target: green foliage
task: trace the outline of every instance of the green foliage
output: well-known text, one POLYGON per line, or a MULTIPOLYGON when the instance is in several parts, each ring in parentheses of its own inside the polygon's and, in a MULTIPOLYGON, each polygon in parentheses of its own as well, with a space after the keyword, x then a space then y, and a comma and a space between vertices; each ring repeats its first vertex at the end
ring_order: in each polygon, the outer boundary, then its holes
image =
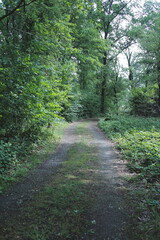
POLYGON ((70 101, 70 105, 68 105, 65 109, 65 106, 62 112, 62 116, 67 120, 65 121, 71 122, 77 120, 81 117, 81 112, 83 112, 82 107, 82 106, 79 99, 75 97, 74 96, 74 100, 73 98, 71 103, 70 101))
POLYGON ((160 206, 158 200, 159 189, 160 169, 160 123, 159 118, 127 117, 120 117, 106 121, 103 119, 99 122, 99 126, 107 133, 107 135, 117 142, 117 146, 121 153, 123 158, 127 159, 129 168, 132 172, 136 173, 135 177, 131 179, 133 181, 135 178, 135 189, 133 193, 132 193, 136 199, 135 206, 135 217, 136 227, 138 230, 136 234, 135 239, 137 239, 141 236, 146 239, 158 239, 159 225, 159 217, 157 214, 160 206), (136 221, 137 217, 139 218, 139 222, 136 221), (138 195, 138 191, 140 191, 141 195, 138 195), (148 231, 146 230, 151 229, 148 231))
POLYGON ((157 180, 160 176, 160 170, 159 172, 160 166, 160 133, 153 130, 153 132, 143 131, 137 132, 127 133, 123 136, 124 137, 119 139, 119 147, 126 158, 131 162, 130 167, 135 171, 141 172, 143 177, 144 177, 149 181, 153 181, 157 180))
POLYGON ((11 143, 9 142, 5 142, 1 140, 0 145, 0 173, 4 172, 6 170, 12 165, 16 163, 17 159, 16 157, 17 153, 16 151, 13 151, 13 147, 11 143))
POLYGON ((129 133, 135 131, 151 131, 154 129, 160 129, 160 125, 159 118, 148 118, 140 117, 126 116, 128 117, 121 116, 111 115, 109 116, 110 120, 103 120, 105 119, 100 120, 99 125, 112 139, 117 138, 122 136, 126 133, 129 133))
POLYGON ((55 149, 63 132, 66 126, 66 122, 58 120, 54 122, 53 126, 47 127, 43 127, 39 133, 38 138, 36 133, 32 142, 30 138, 24 139, 14 138, 10 139, 10 142, 5 142, 1 140, 0 145, 0 193, 5 191, 10 185, 12 183, 20 180, 20 178, 27 174, 30 170, 34 168, 40 163, 46 159, 55 149), (36 143, 35 141, 36 138, 36 143))
MULTIPOLYGON (((1 127, 0 131, 1 147, 1 154, 2 158, 1 163, 2 171, 14 166, 14 162, 19 161, 28 149, 32 148, 33 143, 35 143, 39 140, 43 127, 53 123, 58 119, 62 118, 64 111, 68 111, 70 115, 74 115, 70 105, 74 105, 74 112, 79 112, 79 106, 76 110, 76 104, 73 104, 74 90, 78 86, 76 73, 77 69, 73 56, 77 50, 73 47, 72 40, 73 42, 72 32, 73 25, 70 21, 70 16, 65 12, 68 7, 60 1, 53 3, 53 1, 33 1, 25 8, 21 8, 0 22, 0 27, 1 33, 0 38, 1 42, 0 51, 3 57, 0 61, 0 123, 1 127)), ((2 1, 7 12, 8 6, 6 2, 2 1)))
POLYGON ((158 104, 158 100, 159 99, 155 98, 156 92, 153 88, 153 90, 149 90, 148 88, 147 92, 145 88, 139 88, 133 91, 132 92, 132 96, 130 97, 131 111, 134 115, 143 116, 159 116, 160 114, 160 109, 158 104))
MULTIPOLYGON (((117 114, 126 107, 126 94, 129 95, 128 84, 122 76, 116 59, 119 52, 129 44, 126 39, 123 47, 120 42, 120 38, 124 41, 124 31, 119 23, 131 13, 125 1, 120 0, 107 2, 78 0, 77 1, 65 0, 51 1, 53 0, 32 1, 26 0, 13 12, 10 11, 16 6, 16 1, 11 1, 9 5, 7 1, 1 1, 1 14, 12 13, 0 20, 0 52, 3 57, 0 60, 0 138, 2 141, 2 156, 5 156, 2 168, 9 168, 20 153, 24 152, 32 146, 38 140, 43 127, 54 123, 56 119, 64 118, 68 121, 72 121, 82 117, 93 117, 99 115, 106 110, 111 111, 117 114), (11 156, 9 149, 12 149, 11 156), (6 147, 9 143, 7 151, 6 147)), ((148 77, 144 74, 140 83, 146 83, 146 87, 154 88, 153 84, 156 84, 156 89, 152 95, 148 96, 148 92, 137 90, 133 92, 133 96, 131 100, 133 112, 138 115, 150 115, 155 116, 159 110, 159 103, 158 96, 160 87, 157 88, 159 53, 158 43, 153 39, 159 39, 159 14, 157 10, 153 12, 154 4, 147 3, 145 11, 146 15, 140 18, 140 24, 134 30, 142 34, 131 34, 132 30, 128 32, 129 40, 139 37, 139 41, 144 50, 150 53, 148 58, 143 63, 145 69, 153 70, 153 74, 148 77), (146 26, 145 31, 142 33, 142 26, 146 26), (148 43, 145 39, 149 39, 148 43), (148 9, 152 10, 150 13, 148 9)), ((117 122, 112 128, 119 132, 117 122)))
POLYGON ((98 116, 100 113, 100 98, 95 92, 95 90, 90 88, 90 91, 89 88, 87 92, 87 90, 82 91, 82 96, 80 101, 82 106, 81 117, 85 118, 98 116))
MULTIPOLYGON (((82 0, 74 2, 60 0, 56 2, 50 1, 34 1, 22 7, 23 3, 19 9, 7 17, 0 21, 0 27, 1 33, 0 37, 1 43, 0 50, 3 57, 0 62, 0 72, 1 76, 0 85, 0 110, 1 138, 9 139, 16 135, 20 138, 27 133, 32 135, 32 131, 36 132, 35 128, 40 130, 45 125, 52 122, 56 118, 66 117, 66 119, 71 120, 75 119, 81 114, 80 93, 76 94, 79 90, 79 86, 84 84, 84 88, 96 85, 96 72, 101 66, 100 59, 103 57, 101 53, 106 45, 100 37, 99 32, 94 23, 94 21, 90 16, 90 11, 93 10, 93 4, 82 0), (81 73, 83 71, 85 76, 83 83, 81 73)), ((9 6, 6 1, 2 1, 4 13, 13 9, 15 5, 9 6)))
MULTIPOLYGON (((147 93, 150 88, 153 88, 156 84, 156 89, 157 89, 152 97, 154 100, 155 104, 150 104, 152 99, 147 98, 146 92, 141 92, 142 100, 142 104, 139 108, 141 108, 143 113, 143 104, 146 109, 146 115, 155 116, 155 111, 160 107, 160 84, 159 79, 160 75, 160 53, 159 49, 160 41, 160 27, 159 29, 160 21, 160 6, 159 2, 147 1, 144 5, 143 10, 143 14, 134 22, 138 24, 136 28, 134 23, 134 29, 136 29, 138 34, 136 38, 138 40, 142 50, 139 54, 139 58, 137 59, 137 63, 140 67, 138 74, 139 82, 139 87, 145 86, 147 93), (158 106, 153 105, 159 105, 158 106)), ((137 69, 135 65, 135 72, 137 69)), ((158 109, 158 115, 160 110, 158 109)), ((139 97, 140 99, 140 92, 139 97)), ((137 97, 138 99, 138 94, 137 97)))

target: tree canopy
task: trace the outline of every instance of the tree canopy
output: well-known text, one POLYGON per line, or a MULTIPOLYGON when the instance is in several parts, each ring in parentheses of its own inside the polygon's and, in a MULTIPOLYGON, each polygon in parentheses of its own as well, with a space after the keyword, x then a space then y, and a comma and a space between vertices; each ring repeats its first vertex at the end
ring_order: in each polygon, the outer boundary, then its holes
POLYGON ((103 116, 110 113, 118 114, 125 111, 144 116, 160 116, 160 6, 158 2, 146 1, 143 7, 137 7, 136 1, 118 0, 110 0, 106 1, 98 0, 59 0, 55 1, 49 0, 1 0, 0 5, 0 50, 1 54, 0 65, 0 135, 3 142, 15 137, 19 139, 30 139, 35 140, 42 127, 50 124, 63 117, 68 121, 86 117, 103 116), (120 54, 124 54, 129 65, 122 69, 120 54), (134 45, 138 45, 138 51, 134 51, 134 45))

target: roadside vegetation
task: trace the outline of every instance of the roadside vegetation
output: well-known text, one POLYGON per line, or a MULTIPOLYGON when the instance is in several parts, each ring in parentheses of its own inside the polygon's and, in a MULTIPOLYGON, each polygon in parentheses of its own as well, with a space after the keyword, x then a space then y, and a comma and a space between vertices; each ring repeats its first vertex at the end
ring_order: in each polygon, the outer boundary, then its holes
MULTIPOLYGON (((18 0, 14 1, 0 0, 0 52, 1 56, 0 63, 0 173, 3 179, 8 179, 8 171, 13 173, 19 164, 26 161, 26 155, 34 151, 36 145, 43 142, 48 134, 48 126, 56 121, 63 119, 69 122, 79 119, 101 116, 105 116, 107 112, 113 112, 117 114, 126 111, 136 115, 145 116, 160 116, 160 53, 159 49, 160 43, 160 3, 155 1, 148 1, 142 6, 137 4, 137 0, 79 0, 75 1, 67 0, 18 0), (125 58, 128 64, 125 69, 121 63, 121 58, 125 58), (134 52, 135 46, 139 51, 134 52)), ((20 164, 20 169, 24 168, 20 164)), ((20 171, 25 171, 26 167, 20 171)))
POLYGON ((60 0, 56 1, 50 0, 0 0, 0 60, 0 193, 5 191, 12 183, 17 181, 48 156, 55 149, 60 134, 55 135, 56 128, 54 122, 63 120, 69 122, 80 119, 104 116, 109 113, 120 114, 125 111, 129 114, 141 117, 118 117, 107 121, 101 120, 99 125, 113 141, 117 142, 117 146, 124 158, 128 160, 128 166, 135 175, 132 180, 137 188, 136 208, 138 213, 140 231, 144 234, 144 239, 154 240, 159 230, 159 218, 158 211, 160 207, 158 202, 160 162, 160 69, 160 2, 155 0, 145 1, 142 7, 141 0, 137 5, 137 0, 60 0), (127 63, 126 68, 122 64, 124 57, 127 63))
POLYGON ((160 228, 160 217, 159 213, 160 209, 159 197, 160 191, 160 181, 159 183, 160 175, 160 119, 158 118, 135 117, 131 116, 124 117, 118 116, 109 120, 101 119, 99 122, 99 126, 107 135, 110 138, 117 143, 117 147, 120 151, 122 155, 122 158, 127 159, 130 171, 134 173, 130 180, 133 184, 133 188, 131 192, 131 196, 135 201, 135 210, 136 208, 134 219, 135 217, 135 239, 155 240, 159 240, 160 228))
POLYGON ((19 142, 19 139, 15 138, 10 139, 10 141, 6 143, 1 141, 0 150, 0 193, 3 193, 11 184, 20 180, 20 178, 28 174, 30 170, 34 168, 48 157, 55 149, 63 133, 64 128, 68 125, 63 121, 59 121, 59 123, 55 122, 54 126, 44 127, 36 140, 31 138, 23 142, 19 142))

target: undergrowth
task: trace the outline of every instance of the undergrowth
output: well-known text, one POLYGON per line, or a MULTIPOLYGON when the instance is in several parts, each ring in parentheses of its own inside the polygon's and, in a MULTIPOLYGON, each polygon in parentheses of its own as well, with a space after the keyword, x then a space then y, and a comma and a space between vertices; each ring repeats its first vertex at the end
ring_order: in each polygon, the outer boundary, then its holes
POLYGON ((47 127, 43 128, 39 137, 36 142, 30 143, 25 142, 25 141, 20 143, 18 138, 10 139, 10 141, 8 142, 1 141, 0 144, 0 193, 2 193, 9 188, 11 184, 20 180, 20 178, 26 175, 30 170, 34 168, 40 163, 48 157, 55 149, 66 125, 66 123, 61 123, 55 125, 57 126, 52 126, 48 129, 47 127))
POLYGON ((119 117, 108 120, 102 119, 98 122, 100 127, 107 135, 107 136, 117 143, 117 147, 121 152, 123 158, 127 159, 129 168, 131 172, 135 173, 131 180, 134 187, 134 190, 131 197, 135 197, 135 216, 136 224, 135 228, 140 230, 135 233, 135 239, 156 240, 160 239, 160 217, 159 213, 160 209, 159 197, 160 191, 160 181, 159 183, 160 175, 160 118, 154 118, 131 117, 119 117))

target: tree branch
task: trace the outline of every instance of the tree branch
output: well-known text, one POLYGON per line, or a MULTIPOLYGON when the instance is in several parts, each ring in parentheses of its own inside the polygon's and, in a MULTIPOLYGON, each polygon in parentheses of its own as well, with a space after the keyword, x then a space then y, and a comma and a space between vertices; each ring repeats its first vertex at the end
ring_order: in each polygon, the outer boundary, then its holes
POLYGON ((8 12, 4 15, 0 17, 0 21, 1 21, 6 18, 13 14, 17 9, 23 7, 24 5, 24 3, 26 7, 27 6, 31 4, 31 3, 37 1, 35 0, 30 1, 30 2, 25 4, 25 1, 26 0, 20 0, 16 7, 15 7, 10 11, 8 12))
MULTIPOLYGON (((25 3, 25 6, 28 6, 32 3, 38 0, 33 0, 28 3, 25 3)), ((21 5, 21 7, 22 7, 22 6, 21 5)))

